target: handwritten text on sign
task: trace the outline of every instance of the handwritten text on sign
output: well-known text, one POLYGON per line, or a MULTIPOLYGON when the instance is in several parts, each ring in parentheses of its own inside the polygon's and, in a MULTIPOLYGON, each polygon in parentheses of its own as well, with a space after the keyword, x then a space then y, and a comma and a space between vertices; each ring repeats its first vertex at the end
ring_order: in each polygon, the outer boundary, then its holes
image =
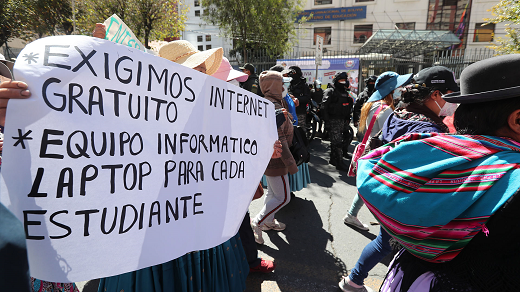
POLYGON ((145 52, 145 48, 135 35, 131 29, 114 13, 112 16, 105 20, 104 24, 106 29, 105 39, 131 47, 138 49, 145 52))
POLYGON ((30 44, 21 52, 15 67, 15 77, 28 83, 32 94, 30 99, 10 102, 5 134, 1 200, 22 222, 25 228, 32 276, 41 279, 60 282, 73 282, 119 274, 172 260, 190 251, 210 248, 224 242, 236 233, 273 150, 272 145, 277 138, 273 105, 266 100, 232 85, 161 58, 103 40, 80 36, 60 36, 41 39, 30 44))

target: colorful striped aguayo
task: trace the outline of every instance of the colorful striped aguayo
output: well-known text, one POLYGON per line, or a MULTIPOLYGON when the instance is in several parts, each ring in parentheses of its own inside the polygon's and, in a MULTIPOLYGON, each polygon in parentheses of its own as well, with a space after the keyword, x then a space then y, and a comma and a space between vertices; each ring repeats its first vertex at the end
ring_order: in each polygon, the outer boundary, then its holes
POLYGON ((520 144, 510 139, 487 136, 434 134, 412 134, 399 138, 359 159, 357 179, 358 191, 370 210, 389 234, 395 238, 411 253, 424 260, 434 262, 445 262, 453 259, 478 232, 493 232, 487 230, 485 223, 505 202, 520 189, 520 144))

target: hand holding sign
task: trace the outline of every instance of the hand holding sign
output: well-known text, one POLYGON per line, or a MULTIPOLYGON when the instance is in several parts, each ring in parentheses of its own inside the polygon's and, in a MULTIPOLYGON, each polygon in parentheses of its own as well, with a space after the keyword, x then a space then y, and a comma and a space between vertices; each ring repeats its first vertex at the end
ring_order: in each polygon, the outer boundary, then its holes
POLYGON ((6 110, 9 99, 21 99, 28 98, 31 94, 27 89, 28 87, 26 83, 18 81, 14 81, 9 78, 0 75, 0 124, 2 127, 5 123, 6 110))
POLYGON ((93 32, 93 37, 104 39, 106 35, 106 28, 104 24, 102 23, 96 23, 95 28, 93 32))
POLYGON ((81 36, 62 36, 40 39, 26 46, 16 64, 14 72, 17 79, 27 83, 33 95, 25 101, 14 100, 10 103, 6 128, 0 199, 24 224, 32 277, 57 282, 73 282, 119 274, 168 261, 193 250, 206 249, 224 242, 236 233, 259 181, 273 152, 273 144, 277 137, 273 105, 266 100, 227 83, 158 57, 104 40, 81 36))

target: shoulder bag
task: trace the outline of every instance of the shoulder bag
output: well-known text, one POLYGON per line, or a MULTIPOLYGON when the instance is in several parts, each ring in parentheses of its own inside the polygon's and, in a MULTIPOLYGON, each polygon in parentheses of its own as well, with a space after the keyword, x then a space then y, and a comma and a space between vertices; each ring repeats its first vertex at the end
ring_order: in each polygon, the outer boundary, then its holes
POLYGON ((382 143, 378 136, 370 137, 370 134, 374 125, 378 115, 383 109, 387 107, 386 105, 381 105, 376 111, 373 116, 370 123, 368 128, 364 136, 363 141, 356 146, 352 156, 350 166, 347 175, 351 177, 355 177, 357 170, 357 163, 360 157, 364 155, 370 151, 382 145, 382 143))

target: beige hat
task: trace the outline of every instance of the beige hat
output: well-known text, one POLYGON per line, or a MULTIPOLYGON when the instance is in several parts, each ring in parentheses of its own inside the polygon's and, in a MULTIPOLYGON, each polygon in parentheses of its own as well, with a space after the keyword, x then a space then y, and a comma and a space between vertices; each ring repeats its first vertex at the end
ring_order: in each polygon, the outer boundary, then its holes
POLYGON ((159 50, 159 56, 185 66, 190 68, 194 68, 205 62, 206 68, 206 74, 213 75, 218 69, 222 61, 223 54, 223 50, 221 47, 200 52, 189 42, 185 40, 176 40, 163 45, 159 50))

